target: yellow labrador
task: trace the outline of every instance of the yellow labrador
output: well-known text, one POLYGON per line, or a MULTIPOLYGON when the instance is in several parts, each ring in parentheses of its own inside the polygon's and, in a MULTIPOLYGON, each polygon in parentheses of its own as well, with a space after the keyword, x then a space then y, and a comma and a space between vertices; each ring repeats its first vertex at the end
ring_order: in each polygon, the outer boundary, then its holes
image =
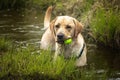
POLYGON ((45 15, 44 24, 44 29, 46 30, 42 37, 41 41, 41 45, 40 48, 43 49, 47 50, 48 49, 55 50, 55 54, 54 58, 56 59, 58 55, 62 54, 66 58, 68 58, 74 55, 77 59, 76 60, 76 66, 82 66, 86 65, 87 60, 86 55, 87 52, 85 43, 83 38, 80 32, 81 32, 81 31, 83 27, 83 25, 78 21, 74 18, 69 16, 58 16, 53 20, 52 20, 50 24, 50 20, 51 14, 53 8, 52 7, 51 5, 47 10, 45 15), (64 41, 68 39, 70 39, 68 38, 72 39, 72 42, 69 44, 65 44, 64 41))

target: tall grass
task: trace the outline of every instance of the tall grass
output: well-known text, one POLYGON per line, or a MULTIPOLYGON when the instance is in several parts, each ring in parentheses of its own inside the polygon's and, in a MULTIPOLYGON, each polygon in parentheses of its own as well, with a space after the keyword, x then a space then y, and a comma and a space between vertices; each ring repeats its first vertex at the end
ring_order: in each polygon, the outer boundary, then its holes
POLYGON ((1 56, 1 60, 0 61, 1 61, 0 65, 1 63, 1 67, 0 78, 2 79, 17 78, 17 79, 21 78, 26 79, 22 76, 27 76, 25 77, 30 78, 32 76, 37 75, 35 76, 39 76, 41 77, 36 77, 36 79, 39 78, 46 79, 44 78, 53 79, 51 78, 56 79, 58 77, 63 78, 59 76, 69 76, 71 74, 75 67, 73 66, 75 65, 70 65, 74 62, 73 60, 67 61, 66 62, 63 58, 59 58, 56 62, 53 62, 51 55, 51 53, 46 51, 42 51, 41 54, 36 53, 32 54, 31 55, 31 51, 28 47, 27 49, 14 50, 14 52, 12 51, 8 52, 8 53, 1 56))
POLYGON ((91 22, 91 27, 93 34, 95 37, 97 42, 104 44, 104 45, 116 48, 119 48, 120 46, 120 20, 119 16, 120 18, 120 13, 118 9, 109 8, 107 9, 103 7, 101 7, 97 9, 95 13, 91 22))
POLYGON ((7 39, 8 38, 2 37, 0 37, 0 52, 5 52, 10 50, 12 46, 12 41, 7 39))
POLYGON ((92 67, 88 69, 86 68, 76 68, 75 65, 75 59, 73 58, 66 60, 63 56, 59 57, 58 57, 56 61, 53 60, 53 52, 49 51, 40 50, 40 53, 36 52, 33 53, 33 51, 36 49, 32 46, 30 46, 26 48, 24 48, 13 46, 11 49, 6 52, 4 52, 5 54, 0 55, 0 80, 33 80, 80 80, 78 79, 85 80, 95 80, 99 78, 103 80, 106 80, 106 74, 102 74, 100 78, 100 76, 95 76, 96 74, 96 70, 92 67))

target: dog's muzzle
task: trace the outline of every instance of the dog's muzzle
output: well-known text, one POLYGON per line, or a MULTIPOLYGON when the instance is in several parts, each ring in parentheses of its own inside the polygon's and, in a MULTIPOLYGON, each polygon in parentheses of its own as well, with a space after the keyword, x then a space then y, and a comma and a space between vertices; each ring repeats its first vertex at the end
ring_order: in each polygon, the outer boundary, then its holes
POLYGON ((56 42, 60 44, 64 44, 64 34, 61 33, 57 35, 57 41, 56 42))

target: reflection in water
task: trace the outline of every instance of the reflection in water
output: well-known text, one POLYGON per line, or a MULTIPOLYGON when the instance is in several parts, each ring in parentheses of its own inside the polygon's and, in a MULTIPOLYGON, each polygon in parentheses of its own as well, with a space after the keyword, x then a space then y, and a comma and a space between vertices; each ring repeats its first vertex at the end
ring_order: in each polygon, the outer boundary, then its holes
MULTIPOLYGON (((40 40, 41 36, 43 33, 43 31, 41 31, 41 28, 43 28, 43 19, 44 17, 42 13, 34 11, 31 13, 32 12, 25 14, 24 12, 24 14, 19 12, 11 11, 0 11, 0 36, 6 36, 11 38, 15 40, 16 43, 24 45, 25 43, 25 46, 29 44, 31 44, 37 46, 39 45, 40 40)), ((105 71, 108 71, 109 74, 107 74, 111 76, 110 77, 114 77, 109 80, 114 80, 114 78, 115 76, 117 80, 119 77, 120 79, 120 53, 118 51, 106 49, 104 48, 88 47, 88 65, 92 65, 95 66, 96 70, 98 74, 105 73, 105 71), (112 74, 112 76, 110 75, 112 74)))
MULTIPOLYGON (((109 48, 106 48, 102 46, 98 48, 96 47, 89 47, 88 52, 88 62, 89 64, 87 65, 93 65, 97 71, 95 72, 99 73, 103 73, 107 72, 108 76, 118 78, 120 78, 120 51, 116 50, 113 50, 109 48)), ((113 79, 111 78, 111 80, 115 80, 113 79)))

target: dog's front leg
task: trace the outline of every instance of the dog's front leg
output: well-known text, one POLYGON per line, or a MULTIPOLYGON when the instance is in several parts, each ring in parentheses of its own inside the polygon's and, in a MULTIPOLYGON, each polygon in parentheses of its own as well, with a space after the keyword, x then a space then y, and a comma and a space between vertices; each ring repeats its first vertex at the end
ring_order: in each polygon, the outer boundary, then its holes
POLYGON ((56 43, 56 47, 54 56, 54 60, 58 59, 57 58, 57 56, 58 56, 63 53, 61 52, 63 51, 62 48, 62 46, 56 43))

